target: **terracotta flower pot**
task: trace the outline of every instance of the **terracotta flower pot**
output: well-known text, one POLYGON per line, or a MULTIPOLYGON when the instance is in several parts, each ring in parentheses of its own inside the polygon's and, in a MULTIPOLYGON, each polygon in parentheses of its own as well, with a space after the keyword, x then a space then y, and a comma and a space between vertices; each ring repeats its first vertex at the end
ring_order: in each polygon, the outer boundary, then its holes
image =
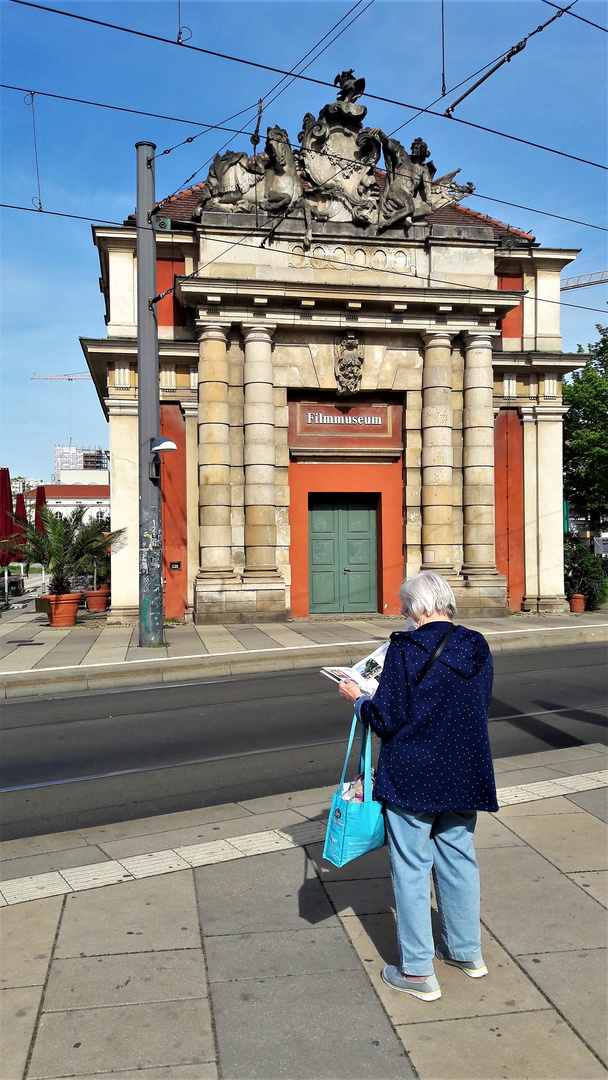
POLYGON ((585 611, 586 597, 582 594, 574 594, 569 597, 570 613, 581 613, 585 611))
POLYGON ((104 593, 109 596, 110 590, 110 583, 106 582, 99 585, 96 591, 100 593, 104 593))
POLYGON ((71 626, 75 625, 77 611, 82 597, 82 593, 70 593, 68 594, 46 594, 41 598, 48 600, 50 604, 49 615, 49 622, 51 626, 71 626))
POLYGON ((106 610, 109 599, 109 587, 108 590, 101 588, 97 590, 86 590, 83 594, 89 612, 102 612, 106 610))

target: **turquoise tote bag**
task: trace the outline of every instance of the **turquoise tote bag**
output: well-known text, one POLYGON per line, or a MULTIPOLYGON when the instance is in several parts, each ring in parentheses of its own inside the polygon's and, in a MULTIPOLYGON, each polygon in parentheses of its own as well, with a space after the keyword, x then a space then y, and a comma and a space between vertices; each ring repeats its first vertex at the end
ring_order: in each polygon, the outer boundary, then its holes
POLYGON ((326 833, 323 855, 324 859, 339 867, 360 856, 384 845, 386 838, 382 803, 373 799, 371 781, 371 731, 368 726, 362 725, 359 771, 364 777, 364 802, 346 801, 340 797, 358 720, 354 716, 340 784, 333 797, 326 833))

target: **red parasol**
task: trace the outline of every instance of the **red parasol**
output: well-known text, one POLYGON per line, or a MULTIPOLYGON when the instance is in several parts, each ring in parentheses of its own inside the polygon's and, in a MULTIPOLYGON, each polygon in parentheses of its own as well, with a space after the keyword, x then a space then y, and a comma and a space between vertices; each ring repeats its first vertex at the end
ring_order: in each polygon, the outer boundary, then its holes
MULTIPOLYGON (((25 496, 21 493, 16 496, 15 505, 14 518, 26 519, 25 496)), ((13 520, 13 533, 16 537, 21 538, 25 536, 25 527, 17 520, 13 520)), ((23 555, 20 553, 14 555, 14 561, 23 561, 23 555)))
POLYGON ((34 518, 35 528, 41 532, 45 532, 44 524, 40 515, 40 510, 46 503, 46 496, 45 487, 43 485, 36 487, 35 513, 34 518))
MULTIPOLYGON (((11 536, 13 532, 12 507, 12 496, 10 484, 10 476, 8 468, 0 468, 0 540, 5 540, 11 536)), ((11 554, 10 550, 0 551, 0 565, 4 567, 9 565, 11 561, 11 554)))

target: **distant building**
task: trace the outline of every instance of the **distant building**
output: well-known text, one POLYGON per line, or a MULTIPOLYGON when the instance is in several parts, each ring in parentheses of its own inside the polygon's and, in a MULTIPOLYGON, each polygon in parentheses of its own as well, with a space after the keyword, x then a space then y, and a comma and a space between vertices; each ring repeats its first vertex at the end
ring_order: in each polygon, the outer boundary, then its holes
MULTIPOLYGON (((49 509, 64 516, 70 513, 77 507, 84 506, 86 510, 84 517, 85 521, 108 518, 110 514, 110 488, 108 483, 102 484, 97 481, 91 484, 78 483, 74 484, 45 484, 46 503, 49 509)), ((36 488, 25 493, 26 510, 29 517, 33 515, 36 496, 36 488)))
POLYGON ((43 485, 43 479, 33 479, 20 476, 11 479, 11 491, 13 496, 24 494, 34 488, 43 485))
POLYGON ((109 486, 110 480, 109 470, 105 468, 98 469, 60 469, 59 484, 64 485, 94 485, 109 486))
POLYGON ((109 465, 109 451, 104 450, 100 447, 82 447, 70 445, 66 446, 56 444, 54 450, 54 473, 52 479, 54 483, 60 483, 60 474, 62 470, 107 470, 109 465))

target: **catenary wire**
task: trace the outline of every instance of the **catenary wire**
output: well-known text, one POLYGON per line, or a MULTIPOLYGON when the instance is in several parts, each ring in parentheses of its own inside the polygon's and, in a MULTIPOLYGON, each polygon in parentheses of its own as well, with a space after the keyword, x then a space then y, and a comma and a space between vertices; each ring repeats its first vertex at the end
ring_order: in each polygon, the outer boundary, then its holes
MULTIPOLYGON (((363 0, 357 0, 357 3, 347 12, 343 18, 330 29, 294 66, 290 74, 291 80, 276 96, 267 101, 265 100, 286 81, 286 76, 279 80, 263 98, 266 108, 276 100, 298 77, 295 73, 295 68, 299 67, 326 39, 343 22, 351 15, 363 0)), ((369 0, 369 3, 360 11, 355 16, 347 26, 343 27, 335 37, 315 56, 305 66, 298 74, 302 74, 363 14, 372 6, 375 0, 369 0)))
POLYGON ((24 103, 31 105, 32 115, 33 141, 38 194, 37 199, 33 197, 32 201, 37 210, 42 211, 43 209, 41 195, 40 175, 37 142, 34 99, 35 95, 35 91, 28 91, 24 103), (31 98, 28 103, 27 97, 31 98))
MULTIPOLYGON (((189 125, 195 125, 204 127, 205 131, 212 130, 224 130, 238 134, 244 133, 240 129, 226 128, 221 125, 183 118, 120 106, 59 94, 37 90, 33 91, 23 87, 0 83, 0 89, 4 89, 59 100, 130 114, 149 117, 189 125)), ((257 106, 252 105, 227 119, 233 119, 242 114, 250 111, 257 106)))
POLYGON ((534 213, 570 223, 585 226, 600 231, 608 232, 608 228, 574 219, 566 216, 560 215, 518 204, 490 196, 482 195, 475 192, 468 197, 482 199, 534 213))
MULTIPOLYGON (((291 72, 266 64, 186 44, 178 45, 173 40, 141 31, 98 20, 35 3, 31 0, 8 0, 12 3, 33 8, 110 29, 181 48, 193 50, 197 52, 233 62, 283 75, 290 76, 291 72)), ((447 117, 443 113, 394 99, 365 92, 365 96, 372 100, 413 110, 417 110, 442 119, 449 119, 453 122, 547 152, 608 172, 608 166, 576 155, 507 133, 455 116, 447 117)), ((294 77, 313 84, 334 89, 334 85, 326 80, 322 80, 306 75, 295 75, 294 77)))
MULTIPOLYGON (((261 109, 266 107, 274 102, 295 80, 298 76, 294 75, 295 69, 313 52, 317 49, 320 44, 358 7, 364 0, 357 0, 357 2, 338 23, 313 46, 311 50, 294 65, 289 75, 293 75, 290 82, 288 82, 280 89, 282 83, 285 83, 287 77, 284 77, 270 89, 266 95, 261 99, 259 104, 261 107, 258 111, 257 128, 254 136, 259 142, 258 135, 259 125, 261 118, 261 109), (265 105, 263 104, 266 100, 275 90, 279 91, 265 105)), ((350 22, 346 24, 332 40, 305 66, 304 71, 332 44, 376 1, 370 0, 366 7, 359 11, 350 22)), ((184 182, 177 187, 163 202, 165 202, 170 199, 181 190, 205 168, 213 159, 214 155, 212 155, 184 182)), ((216 153, 220 153, 227 148, 234 139, 230 138, 216 153)), ((193 142, 199 135, 184 140, 184 142, 193 142)), ((176 149, 176 146, 168 150, 163 151, 163 154, 170 153, 172 149, 176 149)), ((246 133, 244 128, 235 134, 242 134, 246 133)), ((258 145, 256 141, 254 148, 258 145)))
MULTIPOLYGON (((151 226, 137 226, 135 222, 125 226, 125 222, 45 210, 40 211, 32 207, 26 207, 13 204, 0 203, 0 208, 16 210, 82 221, 119 227, 139 228, 152 230, 151 226)), ((184 279, 193 279, 211 264, 237 246, 244 246, 259 250, 260 244, 247 244, 246 240, 257 231, 254 227, 243 238, 228 245, 223 251, 188 275, 184 279)), ((424 274, 425 281, 439 284, 471 293, 481 292, 486 293, 491 290, 442 281, 424 274)), ((554 301, 546 298, 536 297, 535 302, 545 303, 582 310, 594 311, 605 315, 604 309, 573 304, 562 301, 554 301)), ((359 265, 333 259, 328 256, 323 256, 325 262, 334 262, 342 268, 361 270, 359 265)), ((383 272, 412 280, 413 275, 394 269, 384 268, 383 272)), ((153 299, 157 301, 174 292, 174 285, 153 299)), ((314 254, 304 253, 303 258, 315 258, 314 254)), ((288 249, 275 248, 285 253, 289 253, 288 249)), ((273 220, 273 216, 269 215, 267 220, 273 220)), ((280 219, 284 215, 276 216, 280 219)))
MULTIPOLYGON (((225 130, 237 134, 252 135, 247 129, 235 129, 227 128, 220 124, 206 124, 201 121, 195 121, 113 105, 78 98, 65 95, 55 94, 38 90, 27 92, 26 88, 0 83, 0 89, 6 89, 18 92, 33 93, 40 97, 46 97, 99 108, 157 118, 190 125, 200 123, 207 130, 225 130)), ((550 212, 494 197, 480 194, 476 190, 470 197, 494 202, 570 223, 580 225, 600 231, 608 231, 606 227, 550 212)), ((173 196, 169 195, 162 199, 162 205, 173 196)), ((256 106, 252 106, 240 112, 251 111, 256 106)), ((398 129, 390 133, 394 135, 398 129)), ((294 144, 290 144, 292 148, 296 148, 294 144)), ((453 87, 451 92, 458 87, 453 87)), ((317 152, 323 154, 322 150, 317 152)), ((197 172, 202 170, 203 166, 197 172)), ((93 220, 88 218, 84 220, 93 220)), ((237 116, 241 114, 233 114, 237 116)))
POLYGON ((445 113, 446 116, 453 117, 453 113, 455 108, 506 63, 508 63, 518 54, 525 49, 530 38, 541 32, 558 19, 579 1, 573 0, 567 9, 559 9, 558 12, 549 19, 527 35, 515 45, 509 49, 505 56, 489 71, 485 74, 472 86, 465 91, 452 105, 448 107, 445 113))
POLYGON ((551 0, 542 0, 542 2, 547 4, 547 5, 560 10, 564 13, 569 15, 591 26, 608 33, 608 29, 607 28, 589 20, 578 13, 575 13, 567 9, 559 8, 557 4, 551 2, 551 0))
MULTIPOLYGON (((200 132, 196 135, 191 135, 190 138, 186 138, 177 143, 173 146, 167 147, 167 149, 155 154, 152 160, 156 161, 157 158, 162 158, 168 153, 173 153, 173 151, 178 149, 181 146, 186 146, 187 143, 193 143, 194 139, 198 139, 203 135, 215 128, 221 131, 233 131, 235 135, 246 135, 250 134, 242 129, 238 131, 234 129, 226 129, 219 124, 204 124, 205 130, 200 132)), ((324 41, 327 36, 335 30, 337 26, 344 22, 344 18, 348 18, 351 13, 355 8, 359 8, 359 4, 363 2, 363 0, 356 0, 356 2, 351 10, 339 20, 341 21, 326 32, 325 38, 321 38, 321 41, 317 41, 312 47, 307 54, 300 59, 298 61, 294 66, 293 70, 294 70, 307 59, 308 56, 324 41)), ((253 105, 249 105, 244 109, 239 112, 234 112, 230 118, 229 116, 226 120, 222 121, 222 124, 228 123, 229 120, 234 120, 235 117, 240 117, 245 112, 251 112, 257 108, 257 103, 253 105)), ((286 76, 281 79, 272 86, 268 93, 262 98, 262 103, 276 88, 276 87, 280 86, 282 82, 285 82, 286 76)), ((370 0, 370 3, 367 4, 368 8, 376 1, 374 0, 370 0)), ((273 96, 272 102, 268 102, 267 105, 270 105, 277 99, 273 96)), ((343 33, 344 30, 348 29, 348 27, 344 26, 340 33, 343 33)), ((328 49, 330 44, 334 43, 329 41, 329 44, 325 46, 325 49, 328 49)), ((316 59, 316 55, 310 63, 312 64, 314 59, 316 59)), ((280 97, 280 94, 276 94, 276 97, 280 97)), ((363 12, 358 13, 362 16, 363 12)), ((358 14, 354 17, 359 18, 358 14)), ((288 89, 285 85, 284 90, 288 89)), ((307 67, 310 67, 310 64, 307 64, 307 67)), ((349 23, 349 27, 353 24, 349 23)), ((200 168, 204 168, 203 164, 200 168)), ((326 52, 323 49, 322 52, 326 52)), ((352 22, 354 23, 354 18, 352 22)), ((334 37, 334 42, 336 39, 334 37)), ((364 9, 365 12, 367 9, 364 9)), ((338 38, 340 35, 337 35, 338 38)), ((321 53, 318 54, 321 56, 321 53)), ((201 170, 198 170, 199 173, 201 170)), ((267 107, 265 104, 265 108, 267 107)))

